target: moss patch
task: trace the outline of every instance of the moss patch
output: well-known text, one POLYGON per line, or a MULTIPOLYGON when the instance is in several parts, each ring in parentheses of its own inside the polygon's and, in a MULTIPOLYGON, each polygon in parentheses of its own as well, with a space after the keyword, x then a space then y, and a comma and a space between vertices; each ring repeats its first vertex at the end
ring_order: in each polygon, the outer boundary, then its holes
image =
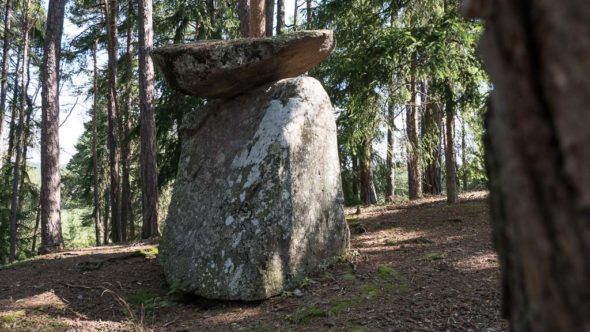
POLYGON ((447 255, 441 252, 431 252, 419 258, 419 261, 424 261, 429 262, 441 260, 445 259, 447 255))
POLYGON ((159 251, 158 247, 155 246, 147 249, 143 249, 136 251, 137 254, 147 259, 153 259, 157 258, 159 251))
POLYGON ((309 305, 311 306, 306 306, 299 309, 292 314, 286 317, 289 321, 295 324, 304 324, 308 323, 313 320, 319 318, 328 317, 330 313, 314 305, 309 305))
POLYGON ((66 331, 72 326, 58 319, 45 315, 36 316, 29 315, 23 310, 18 311, 9 311, 4 313, 0 313, 0 331, 26 331, 49 332, 66 331))

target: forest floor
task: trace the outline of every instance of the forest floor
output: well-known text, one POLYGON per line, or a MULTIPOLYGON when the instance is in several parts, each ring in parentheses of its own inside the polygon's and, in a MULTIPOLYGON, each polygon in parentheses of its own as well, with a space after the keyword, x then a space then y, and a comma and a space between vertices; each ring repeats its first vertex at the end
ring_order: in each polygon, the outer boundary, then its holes
POLYGON ((195 297, 183 297, 170 293, 156 259, 157 249, 148 244, 91 248, 43 256, 0 269, 0 331, 313 331, 461 331, 490 332, 507 330, 507 322, 501 318, 501 295, 499 289, 499 265, 492 247, 486 193, 467 193, 456 206, 446 204, 443 197, 426 198, 415 202, 364 208, 358 216, 355 209, 347 209, 347 219, 351 228, 353 250, 345 259, 316 273, 303 281, 298 289, 268 300, 252 303, 213 301, 195 297))

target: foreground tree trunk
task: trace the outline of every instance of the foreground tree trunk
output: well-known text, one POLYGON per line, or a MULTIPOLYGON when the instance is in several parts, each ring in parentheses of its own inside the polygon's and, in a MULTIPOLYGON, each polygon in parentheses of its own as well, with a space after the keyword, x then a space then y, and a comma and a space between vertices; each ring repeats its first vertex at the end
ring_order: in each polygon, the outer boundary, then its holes
POLYGON ((490 109, 487 115, 486 153, 490 182, 495 244, 499 253, 502 271, 505 311, 513 331, 590 331, 590 188, 590 146, 588 102, 590 98, 588 47, 590 41, 590 1, 508 1, 470 2, 466 8, 469 15, 483 16, 486 21, 486 31, 482 39, 482 52, 494 85, 490 109))
POLYGON ((117 88, 118 34, 117 25, 118 5, 117 0, 105 0, 105 11, 107 23, 108 44, 107 42, 108 55, 108 138, 110 169, 110 197, 112 232, 111 236, 114 243, 122 242, 121 211, 121 193, 119 167, 120 163, 120 150, 119 113, 117 88))
POLYGON ((41 143, 41 216, 42 242, 39 252, 46 252, 63 248, 63 240, 61 226, 61 204, 59 157, 59 69, 65 6, 66 0, 50 0, 48 6, 43 62, 41 72, 42 96, 41 143))
POLYGON ((3 152, 2 149, 3 145, 2 142, 4 122, 4 118, 6 111, 6 105, 8 81, 8 77, 7 77, 9 66, 9 56, 11 41, 10 31, 11 29, 10 19, 12 11, 12 0, 6 0, 4 9, 3 32, 4 30, 3 37, 2 58, 0 82, 0 167, 2 164, 2 156, 3 152))
POLYGON ((159 236, 158 223, 158 192, 156 132, 155 117, 153 104, 154 74, 153 63, 149 53, 153 45, 152 14, 152 0, 139 0, 139 55, 140 109, 140 122, 141 150, 140 154, 141 164, 142 194, 142 239, 159 236))
POLYGON ((101 246, 101 229, 100 206, 100 195, 98 165, 97 145, 98 135, 97 131, 98 103, 98 74, 97 57, 98 39, 95 39, 93 50, 93 75, 94 73, 93 82, 93 102, 92 125, 92 147, 93 169, 93 189, 94 207, 95 237, 95 242, 96 246, 101 246))
POLYGON ((265 37, 265 29, 266 25, 265 20, 265 0, 250 0, 250 17, 249 36, 254 38, 259 37, 265 37))

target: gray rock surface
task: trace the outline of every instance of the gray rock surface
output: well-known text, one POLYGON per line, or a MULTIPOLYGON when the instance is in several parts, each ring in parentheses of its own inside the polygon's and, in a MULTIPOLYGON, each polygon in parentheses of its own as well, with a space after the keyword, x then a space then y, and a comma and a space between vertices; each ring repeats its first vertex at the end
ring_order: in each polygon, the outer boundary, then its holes
POLYGON ((319 30, 315 31, 301 31, 273 37, 224 41, 209 41, 183 45, 174 45, 162 47, 152 51, 152 57, 171 86, 186 94, 212 98, 229 98, 246 92, 259 86, 286 78, 293 77, 303 74, 326 58, 332 51, 334 47, 333 33, 329 30, 319 30))
POLYGON ((231 300, 256 300, 268 298, 295 287, 299 279, 326 261, 344 253, 349 245, 349 230, 344 218, 342 193, 334 114, 329 98, 319 82, 309 76, 278 81, 231 100, 211 102, 202 108, 185 116, 181 129, 183 134, 182 150, 176 183, 160 247, 159 259, 171 285, 207 298, 231 300))

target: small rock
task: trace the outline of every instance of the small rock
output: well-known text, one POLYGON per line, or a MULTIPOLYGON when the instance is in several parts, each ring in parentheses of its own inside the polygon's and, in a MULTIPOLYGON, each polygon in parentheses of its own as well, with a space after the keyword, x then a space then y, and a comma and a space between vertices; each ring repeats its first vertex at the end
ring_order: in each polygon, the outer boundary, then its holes
POLYGON ((301 297, 303 296, 303 292, 299 289, 295 289, 293 292, 293 295, 296 297, 301 297))

